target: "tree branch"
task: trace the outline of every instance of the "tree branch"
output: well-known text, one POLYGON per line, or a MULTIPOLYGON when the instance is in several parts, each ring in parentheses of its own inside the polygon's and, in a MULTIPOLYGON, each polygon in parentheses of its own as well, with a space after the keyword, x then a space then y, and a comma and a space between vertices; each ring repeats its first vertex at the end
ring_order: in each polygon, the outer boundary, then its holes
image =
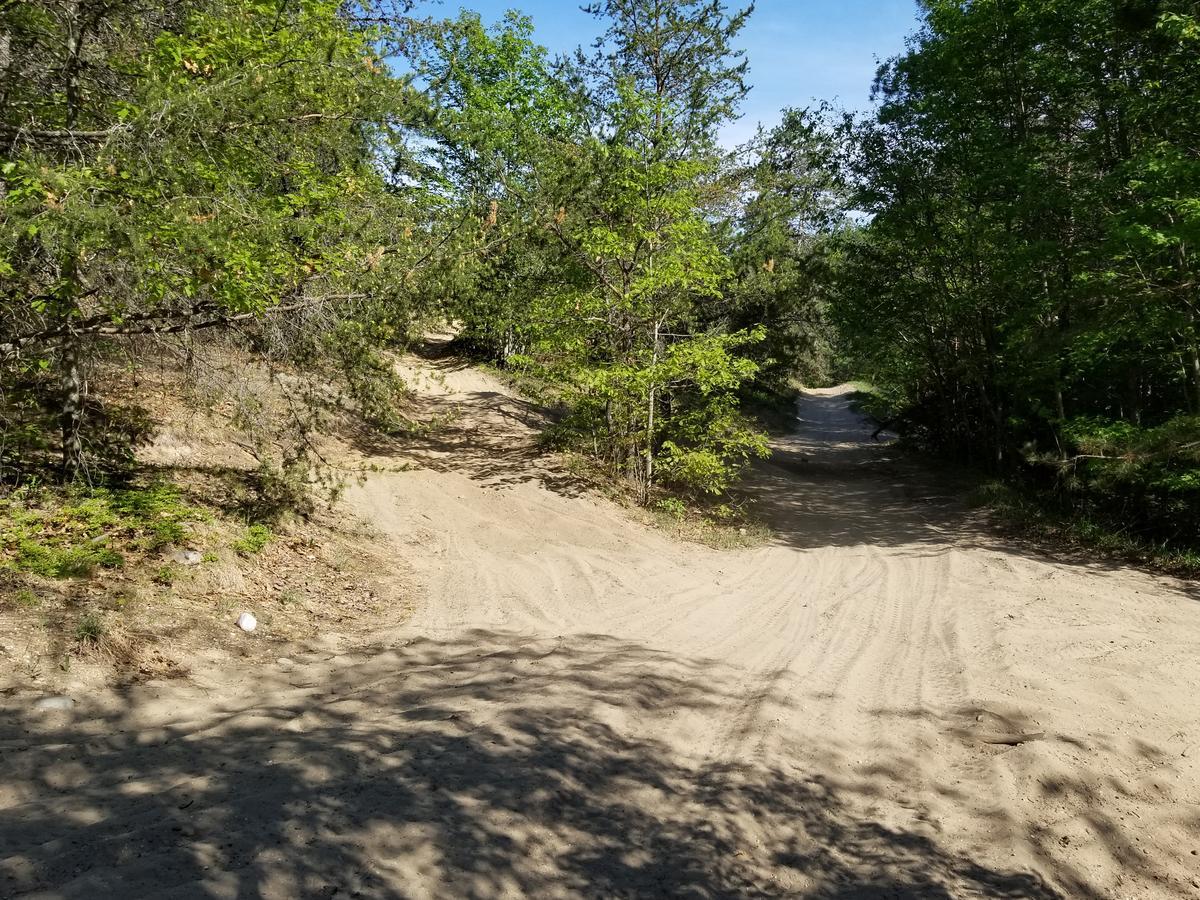
POLYGON ((0 355, 9 355, 28 345, 45 343, 69 335, 131 336, 149 334, 168 334, 217 327, 281 312, 290 312, 310 304, 315 300, 358 299, 365 295, 347 294, 305 299, 294 303, 274 306, 264 310, 233 314, 222 313, 210 304, 197 304, 183 314, 183 321, 170 321, 171 313, 151 312, 134 315, 121 322, 114 323, 108 316, 99 316, 79 322, 68 323, 34 333, 26 334, 0 344, 0 355), (197 320, 199 316, 213 315, 213 317, 197 320))
POLYGON ((24 137, 42 141, 102 141, 111 136, 118 129, 114 128, 95 130, 57 129, 44 129, 0 123, 0 135, 16 138, 24 137))

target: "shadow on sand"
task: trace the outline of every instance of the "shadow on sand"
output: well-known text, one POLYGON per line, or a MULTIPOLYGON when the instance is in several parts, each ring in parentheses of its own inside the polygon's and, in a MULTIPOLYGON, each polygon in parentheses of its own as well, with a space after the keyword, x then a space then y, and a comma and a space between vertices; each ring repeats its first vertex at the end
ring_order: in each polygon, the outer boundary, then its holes
MULTIPOLYGON (((1117 559, 1107 559, 1094 552, 1051 547, 1046 541, 1023 538, 988 521, 982 511, 972 510, 965 500, 976 482, 973 476, 949 464, 937 465, 912 455, 886 436, 880 441, 872 437, 873 427, 849 408, 845 394, 830 396, 805 396, 798 405, 796 434, 774 440, 770 459, 756 465, 736 490, 738 497, 752 501, 754 514, 770 527, 778 543, 799 548, 870 546, 902 549, 914 555, 937 553, 949 547, 985 549, 1020 555, 1101 573, 1128 570, 1132 565, 1117 559)), ((1200 601, 1200 585, 1173 581, 1170 590, 1200 601)))
POLYGON ((729 682, 717 664, 689 663, 605 636, 533 643, 514 635, 479 631, 452 642, 422 641, 347 657, 311 657, 286 673, 273 668, 254 680, 254 695, 187 724, 147 731, 133 722, 142 686, 126 696, 127 708, 53 727, 35 718, 9 718, 0 733, 7 781, 24 794, 24 802, 0 810, 0 896, 55 890, 55 896, 373 897, 620 896, 891 898, 1007 897, 1047 898, 1060 896, 1035 874, 995 869, 946 850, 931 834, 885 826, 860 813, 873 790, 845 787, 828 747, 792 769, 686 760, 623 722, 730 706, 737 698, 710 686, 729 682))

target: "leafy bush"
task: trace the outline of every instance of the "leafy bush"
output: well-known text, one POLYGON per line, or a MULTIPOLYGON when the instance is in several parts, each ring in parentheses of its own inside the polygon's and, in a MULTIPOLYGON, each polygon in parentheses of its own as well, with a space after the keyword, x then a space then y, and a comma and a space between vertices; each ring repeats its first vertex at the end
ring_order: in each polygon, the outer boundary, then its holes
POLYGON ((1073 419, 1063 426, 1074 455, 1063 461, 1045 461, 1041 465, 1054 464, 1058 470, 1053 492, 1059 506, 1098 533, 1117 533, 1134 540, 1158 544, 1178 550, 1197 547, 1200 542, 1200 416, 1179 416, 1153 428, 1142 428, 1128 422, 1089 418, 1073 419))
POLYGON ((262 551, 273 538, 273 533, 268 526, 261 524, 253 524, 248 527, 244 537, 233 543, 232 547, 235 551, 244 556, 254 555, 262 551))
POLYGON ((761 332, 693 336, 668 346, 660 353, 647 353, 633 363, 574 372, 575 389, 566 396, 571 411, 551 432, 557 443, 594 455, 607 463, 611 474, 629 476, 642 490, 642 502, 649 502, 656 479, 695 494, 718 494, 726 490, 751 458, 768 455, 766 436, 738 411, 738 390, 758 371, 755 362, 738 356, 735 351, 761 339, 761 332))
POLYGON ((676 520, 681 520, 687 515, 687 508, 684 502, 677 498, 672 497, 659 500, 655 505, 658 510, 676 520))

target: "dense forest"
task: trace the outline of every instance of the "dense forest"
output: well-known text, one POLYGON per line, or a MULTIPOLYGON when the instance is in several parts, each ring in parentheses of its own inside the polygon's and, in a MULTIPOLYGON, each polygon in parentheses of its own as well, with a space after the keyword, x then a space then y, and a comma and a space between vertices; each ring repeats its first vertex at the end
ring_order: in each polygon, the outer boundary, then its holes
MULTIPOLYGON (((9 491, 33 479, 100 484, 129 470, 133 439, 89 387, 96 367, 188 366, 211 348, 232 348, 337 383, 364 417, 383 432, 403 429, 403 386, 389 359, 439 322, 453 325, 458 350, 538 383, 560 413, 548 439, 587 456, 649 503, 661 491, 721 495, 768 443, 754 413, 801 384, 863 379, 879 416, 915 444, 986 471, 1071 518, 1181 551, 1200 535, 1200 158, 1200 5, 1190 0, 923 0, 923 23, 903 54, 880 67, 870 116, 798 105, 737 149, 718 141, 754 80, 738 36, 751 13, 714 0, 596 0, 596 41, 556 58, 535 42, 533 21, 515 12, 492 24, 468 12, 440 21, 399 0, 0 0, 0 484, 9 491)), ((266 466, 303 466, 308 444, 266 466)))
POLYGON ((1200 232, 1200 4, 1169 0, 926 3, 926 23, 907 54, 884 65, 877 80, 878 115, 850 128, 846 165, 858 205, 872 215, 868 227, 838 236, 838 289, 828 307, 856 365, 889 399, 905 431, 935 449, 995 470, 1086 524, 1166 544, 1193 544, 1200 533, 1200 296, 1195 248, 1200 232))

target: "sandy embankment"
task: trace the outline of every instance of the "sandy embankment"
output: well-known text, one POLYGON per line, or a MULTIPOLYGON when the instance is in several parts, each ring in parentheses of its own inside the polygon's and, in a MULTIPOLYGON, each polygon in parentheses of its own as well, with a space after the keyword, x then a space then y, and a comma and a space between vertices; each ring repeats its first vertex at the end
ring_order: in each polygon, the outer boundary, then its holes
POLYGON ((1060 562, 1018 551, 978 526, 931 475, 897 461, 846 406, 845 391, 812 392, 800 405, 798 431, 750 483, 777 537, 756 551, 724 552, 673 543, 614 506, 583 493, 533 446, 537 413, 484 374, 450 367, 419 386, 432 411, 459 409, 456 421, 403 453, 413 470, 373 475, 347 501, 393 543, 422 590, 415 617, 358 652, 306 647, 266 670, 214 667, 183 683, 154 683, 89 701, 62 719, 7 708, 0 747, 0 895, 99 896, 554 896, 1181 897, 1200 895, 1200 611, 1196 587, 1110 566, 1060 562))

